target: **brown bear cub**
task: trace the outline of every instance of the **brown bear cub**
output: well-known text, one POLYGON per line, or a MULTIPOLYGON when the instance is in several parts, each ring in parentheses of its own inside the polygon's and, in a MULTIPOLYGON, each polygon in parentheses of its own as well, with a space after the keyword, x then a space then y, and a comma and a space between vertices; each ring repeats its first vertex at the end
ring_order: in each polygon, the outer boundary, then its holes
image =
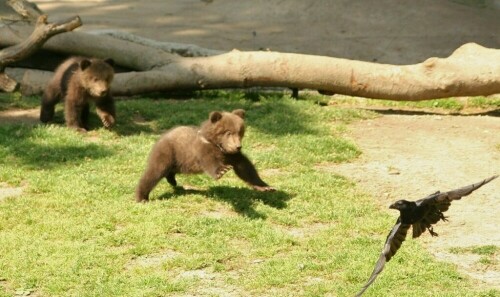
POLYGON ((216 179, 221 178, 228 170, 233 169, 238 177, 258 191, 274 191, 275 189, 262 181, 252 163, 241 151, 242 146, 241 142, 245 132, 244 121, 245 110, 237 109, 230 113, 214 111, 209 116, 209 120, 202 123, 201 127, 179 126, 165 133, 153 147, 149 157, 147 167, 136 189, 136 202, 147 201, 152 190, 163 177, 173 186, 178 186, 174 176, 178 173, 200 173, 204 172, 216 179))
POLYGON ((89 110, 89 106, 90 102, 95 102, 97 113, 106 129, 110 127, 115 123, 116 114, 114 101, 110 94, 110 85, 114 76, 114 72, 113 67, 114 63, 112 59, 103 60, 95 58, 89 59, 81 57, 72 57, 65 61, 56 69, 53 77, 46 88, 42 99, 40 116, 40 120, 44 123, 51 121, 54 115, 55 105, 62 100, 64 101, 64 107, 65 121, 67 126, 83 132, 88 130, 89 110))

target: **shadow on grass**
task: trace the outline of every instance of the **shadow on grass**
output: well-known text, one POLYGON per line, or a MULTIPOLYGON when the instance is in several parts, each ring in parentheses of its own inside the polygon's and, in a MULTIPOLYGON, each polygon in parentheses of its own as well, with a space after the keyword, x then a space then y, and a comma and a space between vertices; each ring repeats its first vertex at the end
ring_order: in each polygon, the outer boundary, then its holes
MULTIPOLYGON (((284 93, 261 93, 257 99, 242 92, 214 92, 194 94, 190 99, 172 100, 170 96, 160 99, 160 95, 144 98, 126 99, 118 100, 117 107, 117 126, 113 129, 120 135, 130 135, 144 133, 151 133, 158 134, 173 127, 183 125, 198 126, 209 117, 211 111, 230 111, 241 108, 246 109, 246 124, 264 133, 275 135, 302 134, 314 134, 318 132, 311 128, 310 122, 314 121, 314 115, 308 114, 300 103, 294 104, 284 93)), ((91 122, 91 127, 95 126, 96 122, 91 122)))
POLYGON ((79 164, 88 160, 103 158, 111 155, 112 151, 94 143, 87 143, 77 136, 66 133, 58 139, 48 139, 59 137, 58 135, 51 135, 45 130, 39 129, 35 126, 17 125, 0 126, 0 163, 17 163, 22 166, 26 166, 39 169, 49 169, 58 166, 65 166, 79 164))
POLYGON ((180 187, 176 187, 173 192, 167 192, 156 198, 159 200, 164 200, 188 194, 199 194, 215 200, 225 202, 231 204, 234 210, 244 216, 253 219, 266 219, 266 215, 257 211, 255 207, 256 202, 261 202, 264 204, 277 209, 282 209, 287 207, 287 201, 291 199, 290 195, 282 191, 268 192, 260 192, 247 188, 243 188, 223 186, 215 186, 206 190, 184 189, 180 187))
MULTIPOLYGON (((130 110, 128 110, 125 106, 120 105, 117 107, 118 111, 116 125, 109 129, 115 132, 119 135, 125 136, 130 135, 139 134, 143 133, 150 134, 156 132, 152 128, 148 126, 146 122, 136 113, 130 114, 130 110)), ((95 112, 95 108, 91 108, 89 119, 89 131, 97 130, 103 128, 103 124, 95 112)), ((65 122, 63 110, 60 108, 58 108, 51 123, 62 127, 66 127, 65 122)))
POLYGON ((466 113, 459 111, 447 111, 449 110, 442 111, 434 110, 436 111, 430 110, 411 110, 391 108, 363 108, 365 109, 379 114, 386 115, 443 115, 462 116, 466 117, 469 116, 487 116, 500 117, 500 109, 481 110, 476 112, 470 112, 466 113))
MULTIPOLYGON (((303 103, 292 99, 285 93, 281 92, 220 91, 214 90, 175 94, 152 94, 145 97, 116 98, 116 106, 117 112, 116 125, 111 130, 122 136, 141 134, 159 134, 176 126, 185 125, 199 126, 202 122, 208 119, 210 112, 215 111, 230 111, 241 108, 246 110, 246 124, 266 134, 278 135, 299 134, 313 134, 317 132, 309 124, 316 118, 305 110, 303 103)), ((95 107, 92 103, 89 121, 89 130, 97 130, 103 126, 95 111, 95 107)), ((59 126, 64 126, 63 105, 58 103, 54 119, 52 123, 59 126)), ((13 96, 4 97, 0 102, 0 106, 11 107, 20 105, 16 102, 21 100, 13 96)), ((32 100, 39 101, 38 97, 32 100)))

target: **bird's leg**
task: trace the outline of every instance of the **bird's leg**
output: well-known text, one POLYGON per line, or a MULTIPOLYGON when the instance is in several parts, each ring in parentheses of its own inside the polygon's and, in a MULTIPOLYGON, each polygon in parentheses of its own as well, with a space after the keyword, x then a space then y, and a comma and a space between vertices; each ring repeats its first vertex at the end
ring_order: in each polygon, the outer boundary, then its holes
POLYGON ((431 226, 426 228, 428 229, 428 230, 432 237, 433 236, 438 236, 438 235, 437 233, 433 231, 433 227, 431 226))
POLYGON ((439 212, 440 219, 443 221, 448 221, 446 216, 443 216, 445 215, 441 212, 439 212))

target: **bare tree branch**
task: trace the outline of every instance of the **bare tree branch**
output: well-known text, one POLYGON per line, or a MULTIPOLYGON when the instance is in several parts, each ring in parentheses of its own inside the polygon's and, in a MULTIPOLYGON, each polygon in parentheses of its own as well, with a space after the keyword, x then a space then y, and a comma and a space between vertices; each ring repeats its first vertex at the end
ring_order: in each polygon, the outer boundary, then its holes
POLYGON ((30 36, 27 39, 20 43, 4 49, 0 51, 0 67, 7 65, 20 60, 24 59, 32 54, 42 47, 43 44, 51 37, 60 33, 70 31, 82 25, 79 17, 77 16, 70 19, 55 23, 47 23, 47 16, 43 15, 39 16, 34 30, 30 36))
POLYGON ((42 46, 48 39, 57 34, 64 32, 70 31, 82 25, 79 17, 77 16, 70 19, 54 23, 47 23, 47 15, 40 15, 37 20, 34 30, 28 38, 20 43, 6 48, 0 51, 0 73, 2 76, 2 80, 0 80, 0 90, 11 92, 17 89, 17 83, 3 72, 6 65, 22 60, 31 55, 42 47, 42 46))
POLYGON ((20 15, 25 19, 35 22, 43 13, 36 5, 27 1, 21 0, 7 0, 6 3, 10 6, 20 15))
MULTIPOLYGON (((43 49, 59 53, 71 55, 79 55, 91 57, 106 58, 111 58, 119 65, 135 70, 141 71, 150 70, 164 65, 169 63, 173 60, 181 58, 179 56, 168 53, 160 49, 153 48, 132 42, 118 39, 112 37, 95 35, 79 32, 71 32, 53 37, 43 45, 43 49)), ((0 41, 0 46, 12 45, 18 43, 20 38, 27 35, 28 29, 26 26, 11 26, 11 28, 0 28, 0 33, 3 37, 0 41)))

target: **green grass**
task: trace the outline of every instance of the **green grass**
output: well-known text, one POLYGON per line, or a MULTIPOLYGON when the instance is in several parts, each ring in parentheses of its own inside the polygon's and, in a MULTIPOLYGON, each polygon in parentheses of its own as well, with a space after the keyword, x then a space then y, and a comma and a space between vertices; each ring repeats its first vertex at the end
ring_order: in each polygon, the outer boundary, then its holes
POLYGON ((451 248, 450 251, 456 254, 465 254, 469 253, 479 255, 481 256, 477 263, 485 265, 496 265, 499 263, 496 259, 496 255, 500 252, 500 248, 497 246, 491 245, 482 246, 468 247, 465 248, 461 247, 451 248))
POLYGON ((32 108, 36 107, 40 105, 40 98, 35 96, 23 96, 19 93, 12 93, 14 94, 4 93, 0 92, 0 111, 10 109, 15 109, 32 108))
MULTIPOLYGON (((438 99, 418 101, 397 101, 373 99, 358 98, 346 96, 337 96, 327 102, 330 104, 348 104, 354 106, 359 106, 370 107, 377 106, 386 107, 419 109, 434 109, 432 110, 440 109, 452 113, 459 112, 465 109, 472 109, 476 108, 481 109, 500 109, 500 97, 492 97, 488 98, 483 96, 462 98, 454 98, 438 99)), ((314 95, 310 95, 315 97, 317 101, 324 102, 324 96, 314 95)))
MULTIPOLYGON (((59 123, 52 125, 0 125, 0 184, 24 187, 23 195, 0 200, 0 297, 31 293, 38 296, 224 296, 230 293, 248 296, 353 296, 368 278, 378 257, 387 233, 394 222, 395 217, 379 210, 371 198, 356 191, 353 183, 338 175, 320 169, 316 166, 352 161, 362 153, 344 134, 350 122, 375 115, 363 111, 320 106, 313 100, 293 100, 280 94, 250 95, 239 92, 208 92, 195 95, 196 100, 160 100, 160 96, 118 102, 118 126, 111 131, 102 129, 94 115, 92 132, 79 134, 63 127, 60 108, 57 115, 59 123), (177 125, 198 125, 212 110, 232 110, 237 108, 246 108, 247 133, 243 143, 245 152, 256 165, 264 180, 279 190, 273 193, 260 193, 250 190, 231 172, 217 182, 204 175, 179 175, 178 182, 200 188, 195 191, 175 191, 163 180, 151 194, 152 202, 137 205, 133 199, 134 188, 143 170, 151 146, 163 131, 177 125)), ((408 240, 364 296, 495 296, 498 291, 481 288, 457 272, 454 266, 435 261, 417 240, 408 240)))

